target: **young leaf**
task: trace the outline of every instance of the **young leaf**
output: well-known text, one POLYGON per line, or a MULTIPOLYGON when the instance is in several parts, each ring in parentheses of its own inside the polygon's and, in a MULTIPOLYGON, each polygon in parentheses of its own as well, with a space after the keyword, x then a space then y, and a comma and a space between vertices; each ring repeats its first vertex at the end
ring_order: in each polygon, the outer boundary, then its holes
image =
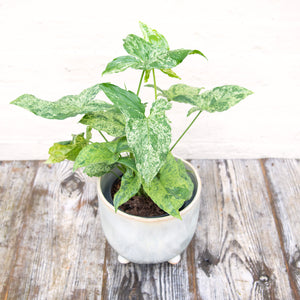
POLYGON ((143 35, 145 40, 159 47, 164 48, 167 50, 169 50, 169 46, 167 41, 164 36, 156 31, 157 30, 152 29, 145 24, 141 22, 139 22, 141 31, 142 31, 143 35))
POLYGON ((173 70, 169 69, 161 69, 159 70, 170 77, 174 78, 181 79, 173 70))
POLYGON ((169 153, 166 162, 162 167, 159 172, 158 176, 155 177, 150 184, 143 183, 143 187, 146 192, 157 205, 162 209, 171 215, 177 218, 181 219, 180 215, 179 210, 185 201, 190 199, 192 195, 193 189, 193 183, 188 175, 184 165, 180 160, 175 160, 171 153, 169 153))
POLYGON ((125 119, 123 115, 118 108, 114 107, 112 107, 112 108, 105 111, 100 111, 91 113, 84 115, 84 116, 79 122, 83 124, 88 125, 95 129, 99 131, 104 131, 110 135, 116 137, 122 136, 125 135, 125 119))
MULTIPOLYGON (((124 40, 123 47, 132 58, 131 60, 128 56, 122 56, 115 59, 109 63, 103 73, 124 71, 129 67, 146 71, 150 71, 153 69, 159 69, 170 77, 180 78, 171 69, 179 64, 189 55, 194 54, 198 54, 206 58, 204 54, 198 50, 180 49, 170 51, 169 46, 164 36, 146 25, 140 22, 140 27, 144 36, 144 39, 133 34, 128 35, 124 40)), ((149 77, 149 73, 146 73, 146 82, 149 77)))
POLYGON ((61 120, 69 117, 73 117, 79 114, 84 114, 101 110, 106 109, 111 106, 105 102, 100 100, 94 99, 99 91, 99 84, 85 90, 78 95, 73 95, 65 96, 58 100, 59 101, 52 102, 39 99, 34 96, 29 94, 25 94, 19 97, 10 103, 26 109, 39 116, 49 119, 59 119, 61 120))
POLYGON ((127 51, 127 53, 139 59, 144 62, 148 62, 150 58, 152 53, 156 48, 156 47, 151 44, 151 43, 140 37, 133 34, 129 34, 124 40, 123 48, 127 51))
POLYGON ((149 117, 133 117, 128 119, 126 123, 126 133, 128 144, 134 153, 137 169, 144 179, 146 183, 150 183, 164 163, 169 150, 169 146, 171 141, 171 128, 168 120, 164 112, 172 107, 170 105, 165 99, 159 99, 153 103, 149 117))
POLYGON ((134 173, 131 169, 127 169, 127 170, 122 177, 121 182, 121 186, 119 190, 114 196, 114 203, 115 211, 117 211, 118 207, 124 203, 125 203, 133 196, 138 192, 141 186, 141 179, 139 175, 135 174, 134 173))
POLYGON ((202 111, 204 110, 212 113, 217 111, 220 112, 224 111, 235 105, 245 98, 253 93, 253 92, 245 88, 235 85, 224 85, 226 86, 217 87, 212 90, 207 91, 193 98, 193 104, 196 106, 189 110, 188 116, 195 111, 202 111))
POLYGON ((55 143, 51 148, 50 146, 49 152, 50 156, 46 162, 47 163, 57 163, 62 161, 66 159, 73 161, 75 161, 76 158, 80 151, 88 144, 88 140, 84 138, 84 134, 83 133, 78 135, 74 135, 73 140, 71 141, 61 142, 55 143))

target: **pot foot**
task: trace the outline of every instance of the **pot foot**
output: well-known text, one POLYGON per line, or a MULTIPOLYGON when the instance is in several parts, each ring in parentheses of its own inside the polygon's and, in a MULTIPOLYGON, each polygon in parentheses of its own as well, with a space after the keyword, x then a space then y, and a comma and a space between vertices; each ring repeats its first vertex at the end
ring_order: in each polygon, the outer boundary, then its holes
POLYGON ((118 259, 119 263, 124 264, 128 264, 130 261, 120 255, 118 255, 118 259))
POLYGON ((181 259, 181 257, 182 256, 178 255, 174 257, 168 261, 170 264, 175 265, 179 263, 181 259))

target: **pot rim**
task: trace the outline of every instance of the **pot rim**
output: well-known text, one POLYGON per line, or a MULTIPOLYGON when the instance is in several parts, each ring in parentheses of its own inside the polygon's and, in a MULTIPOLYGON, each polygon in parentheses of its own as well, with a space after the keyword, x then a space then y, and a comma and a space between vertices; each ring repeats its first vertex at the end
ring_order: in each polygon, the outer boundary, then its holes
MULTIPOLYGON (((100 187, 101 185, 101 180, 102 176, 97 179, 97 189, 100 200, 112 211, 118 215, 122 216, 128 219, 134 220, 140 222, 147 223, 162 222, 172 220, 177 220, 182 221, 170 215, 159 217, 144 217, 128 214, 118 209, 116 213, 114 207, 107 199, 106 199, 102 192, 100 187)), ((197 183, 197 189, 195 194, 192 200, 184 209, 180 211, 180 216, 183 217, 186 213, 192 209, 196 202, 195 199, 198 199, 200 196, 202 186, 201 185, 201 180, 197 171, 195 167, 190 163, 183 159, 179 157, 174 155, 174 157, 181 160, 193 173, 197 183)))

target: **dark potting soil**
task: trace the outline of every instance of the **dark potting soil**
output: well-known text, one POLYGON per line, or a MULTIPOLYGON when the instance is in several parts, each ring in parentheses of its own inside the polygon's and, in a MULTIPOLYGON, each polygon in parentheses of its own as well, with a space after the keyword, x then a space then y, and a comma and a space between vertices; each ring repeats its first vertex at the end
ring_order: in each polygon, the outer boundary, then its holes
MULTIPOLYGON (((120 206, 119 209, 124 212, 132 215, 144 217, 157 217, 161 216, 166 215, 166 212, 165 212, 158 207, 151 199, 152 198, 142 195, 140 196, 134 196, 128 201, 120 206)), ((121 183, 120 179, 117 179, 114 183, 111 189, 111 194, 113 200, 115 193, 120 189, 121 183)))

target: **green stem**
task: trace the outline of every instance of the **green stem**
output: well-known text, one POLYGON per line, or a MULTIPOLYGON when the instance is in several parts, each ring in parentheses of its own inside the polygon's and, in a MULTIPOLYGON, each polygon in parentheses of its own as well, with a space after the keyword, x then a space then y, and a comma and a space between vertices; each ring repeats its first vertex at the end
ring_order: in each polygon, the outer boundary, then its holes
POLYGON ((145 72, 145 70, 143 70, 139 83, 138 89, 137 92, 137 96, 138 96, 140 91, 142 82, 145 72))
POLYGON ((105 142, 109 142, 108 141, 101 131, 99 131, 100 135, 102 136, 105 141, 105 142))
POLYGON ((157 88, 155 74, 154 68, 153 70, 152 68, 153 74, 154 87, 155 93, 155 100, 157 100, 157 88))
POLYGON ((178 143, 183 137, 193 124, 199 116, 200 115, 202 111, 199 111, 199 112, 189 125, 182 134, 177 140, 173 146, 171 147, 170 152, 173 150, 178 143))

